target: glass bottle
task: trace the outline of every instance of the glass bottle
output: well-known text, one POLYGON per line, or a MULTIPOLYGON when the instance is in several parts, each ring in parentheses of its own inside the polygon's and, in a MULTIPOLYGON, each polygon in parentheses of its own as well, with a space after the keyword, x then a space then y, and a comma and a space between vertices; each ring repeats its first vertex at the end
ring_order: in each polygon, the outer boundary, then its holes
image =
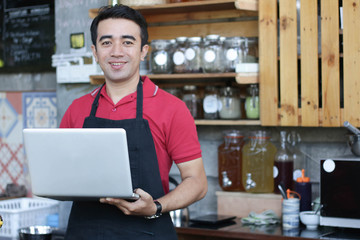
POLYGON ((108 0, 108 5, 111 6, 116 6, 114 5, 119 4, 119 0, 108 0))
POLYGON ((192 37, 188 38, 187 44, 185 52, 186 64, 186 72, 193 73, 198 73, 202 72, 202 64, 201 60, 202 52, 202 41, 201 37, 192 37))
POLYGON ((252 84, 247 90, 248 94, 245 100, 245 105, 246 117, 249 119, 259 119, 259 113, 260 115, 259 106, 259 90, 257 85, 256 84, 252 84))
POLYGON ((269 193, 273 192, 274 188, 273 168, 274 162, 274 158, 277 150, 270 140, 271 136, 269 132, 265 131, 254 131, 250 133, 248 142, 244 145, 243 149, 242 168, 242 182, 246 192, 261 193, 269 193))
POLYGON ((219 100, 218 89, 214 86, 207 86, 205 89, 204 97, 203 101, 204 119, 218 119, 219 114, 218 109, 219 111, 219 100))
POLYGON ((240 131, 234 130, 224 131, 224 141, 218 148, 218 179, 220 187, 225 191, 245 191, 242 183, 242 174, 241 170, 242 164, 242 150, 244 143, 244 135, 240 131))
POLYGON ((245 38, 245 40, 243 43, 243 62, 246 63, 257 63, 258 61, 258 38, 256 37, 253 37, 249 38, 245 38))
POLYGON ((215 34, 206 36, 204 45, 203 58, 202 56, 203 71, 206 73, 215 73, 222 72, 224 71, 223 54, 223 50, 219 35, 213 35, 215 34))
POLYGON ((291 153, 286 143, 286 135, 287 135, 286 131, 280 131, 280 147, 277 152, 275 156, 274 165, 274 192, 276 193, 280 193, 280 192, 277 185, 282 184, 286 191, 288 189, 293 189, 293 164, 294 164, 292 151, 291 153))
POLYGON ((296 131, 292 131, 288 134, 287 139, 288 144, 289 142, 289 148, 293 154, 294 168, 293 175, 293 179, 295 182, 298 178, 302 177, 302 170, 307 168, 306 167, 305 157, 304 154, 300 151, 299 147, 301 140, 299 133, 296 132, 296 131))
POLYGON ((220 90, 219 114, 220 119, 240 119, 241 117, 241 101, 238 88, 230 87, 229 86, 221 89, 220 90))
POLYGON ((229 37, 225 39, 224 44, 224 51, 225 67, 225 72, 235 72, 236 66, 238 64, 242 62, 243 53, 242 52, 242 43, 244 39, 240 37, 229 37))
POLYGON ((171 57, 172 55, 171 50, 172 44, 170 40, 165 40, 159 39, 157 40, 153 40, 150 45, 151 45, 150 62, 150 68, 152 73, 159 74, 167 74, 172 72, 172 62, 171 57))
POLYGON ((194 119, 198 119, 202 118, 202 107, 201 100, 199 94, 195 85, 185 85, 184 87, 182 100, 184 101, 190 111, 190 112, 194 119))
POLYGON ((173 63, 173 72, 176 73, 185 73, 186 71, 186 67, 187 65, 185 55, 187 39, 187 37, 180 37, 176 38, 176 44, 174 48, 174 51, 172 59, 173 63))

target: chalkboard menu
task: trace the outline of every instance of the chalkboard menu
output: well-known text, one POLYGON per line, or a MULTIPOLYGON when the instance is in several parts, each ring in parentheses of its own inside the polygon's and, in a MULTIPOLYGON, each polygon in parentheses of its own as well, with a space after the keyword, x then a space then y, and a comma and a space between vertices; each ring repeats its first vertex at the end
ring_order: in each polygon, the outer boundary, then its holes
POLYGON ((0 72, 4 73, 7 72, 33 72, 56 71, 51 66, 51 57, 54 53, 55 49, 55 31, 54 8, 54 0, 0 0, 0 32, 1 36, 0 53, 0 72))

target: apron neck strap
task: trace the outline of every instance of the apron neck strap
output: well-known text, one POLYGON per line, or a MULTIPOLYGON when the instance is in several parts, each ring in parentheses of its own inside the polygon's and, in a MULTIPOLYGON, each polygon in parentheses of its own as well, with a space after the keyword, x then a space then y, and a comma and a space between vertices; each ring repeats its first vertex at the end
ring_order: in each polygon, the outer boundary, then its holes
POLYGON ((100 88, 92 104, 92 106, 90 116, 94 116, 95 118, 96 113, 99 103, 98 103, 101 91, 105 84, 105 82, 100 88))
POLYGON ((143 84, 141 80, 141 76, 140 75, 139 82, 137 88, 137 104, 136 115, 136 119, 142 119, 143 117, 143 84))

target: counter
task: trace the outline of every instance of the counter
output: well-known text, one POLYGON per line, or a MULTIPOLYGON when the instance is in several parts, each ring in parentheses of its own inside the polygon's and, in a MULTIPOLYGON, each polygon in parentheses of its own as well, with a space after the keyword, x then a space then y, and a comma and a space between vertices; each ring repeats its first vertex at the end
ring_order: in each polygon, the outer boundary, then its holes
POLYGON ((304 226, 300 226, 300 228, 291 230, 283 230, 281 225, 258 226, 250 225, 243 225, 241 222, 240 217, 229 223, 217 226, 192 224, 191 222, 182 223, 181 226, 175 227, 180 240, 220 240, 235 239, 246 240, 253 239, 260 240, 264 239, 269 240, 282 240, 317 239, 360 239, 360 229, 348 229, 319 226, 317 230, 313 231, 307 230, 304 226))

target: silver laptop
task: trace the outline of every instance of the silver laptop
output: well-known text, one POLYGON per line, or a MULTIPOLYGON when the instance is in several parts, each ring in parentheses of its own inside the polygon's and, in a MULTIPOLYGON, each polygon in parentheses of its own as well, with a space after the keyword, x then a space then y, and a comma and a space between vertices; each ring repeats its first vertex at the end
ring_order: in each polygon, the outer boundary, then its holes
POLYGON ((97 200, 103 197, 107 197, 122 198, 130 200, 136 200, 139 196, 133 193, 129 160, 126 131, 120 128, 71 128, 67 129, 63 128, 34 128, 32 129, 23 129, 25 151, 28 161, 33 195, 61 200, 97 200))

